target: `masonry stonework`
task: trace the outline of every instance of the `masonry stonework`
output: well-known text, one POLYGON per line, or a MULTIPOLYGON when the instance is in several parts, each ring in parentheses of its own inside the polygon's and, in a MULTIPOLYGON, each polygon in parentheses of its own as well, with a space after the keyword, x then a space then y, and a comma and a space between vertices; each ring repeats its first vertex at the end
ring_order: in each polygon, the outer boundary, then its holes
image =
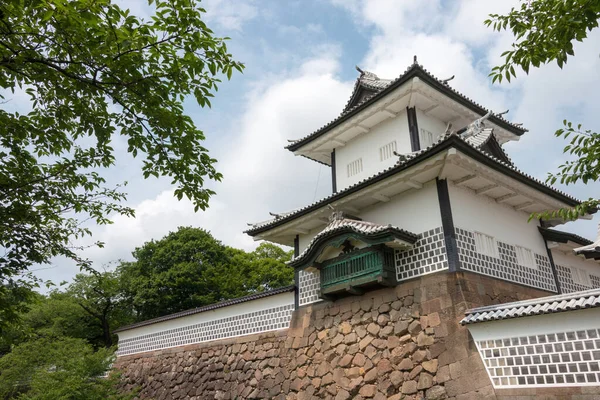
POLYGON ((467 272, 450 273, 440 272, 401 283, 398 287, 378 290, 363 295, 347 297, 333 302, 320 302, 303 307, 294 312, 290 329, 119 357, 116 366, 123 371, 124 388, 138 387, 140 399, 254 399, 258 398, 289 399, 452 399, 456 400, 477 399, 524 400, 537 398, 581 400, 599 398, 600 389, 591 387, 539 389, 494 389, 467 329, 459 324, 466 310, 473 307, 541 297, 551 293, 467 272))

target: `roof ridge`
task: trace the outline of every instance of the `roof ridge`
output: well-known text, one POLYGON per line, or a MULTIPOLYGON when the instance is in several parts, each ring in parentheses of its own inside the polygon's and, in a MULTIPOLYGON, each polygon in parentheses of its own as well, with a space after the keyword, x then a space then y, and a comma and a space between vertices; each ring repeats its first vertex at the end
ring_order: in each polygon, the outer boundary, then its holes
MULTIPOLYGON (((388 89, 396 83, 407 77, 410 72, 414 71, 421 72, 438 84, 443 86, 444 90, 448 90, 455 95, 465 100, 469 103, 485 112, 490 112, 490 110, 453 88, 447 83, 437 78, 421 65, 417 63, 413 63, 400 75, 396 78, 391 80, 389 84, 370 97, 351 107, 347 106, 351 103, 348 101, 342 112, 335 118, 311 133, 293 141, 294 142, 284 147, 289 150, 295 151, 294 147, 300 142, 306 141, 317 135, 324 134, 330 128, 339 123, 346 117, 360 108, 377 98, 388 89)), ((501 116, 493 115, 489 118, 494 118, 523 133, 528 131, 518 125, 507 120, 501 116)), ((354 99, 354 94, 360 82, 360 76, 356 81, 350 100, 354 99)))
POLYGON ((475 308, 465 311, 465 317, 459 322, 463 325, 498 320, 517 318, 520 317, 570 311, 582 309, 600 307, 600 288, 596 288, 583 291, 567 293, 520 301, 480 307, 475 308))

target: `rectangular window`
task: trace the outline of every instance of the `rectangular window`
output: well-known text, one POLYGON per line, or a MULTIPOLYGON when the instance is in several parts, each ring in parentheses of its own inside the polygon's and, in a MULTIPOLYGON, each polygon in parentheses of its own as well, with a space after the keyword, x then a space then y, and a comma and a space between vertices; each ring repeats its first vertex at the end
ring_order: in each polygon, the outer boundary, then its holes
POLYGON ((380 155, 380 161, 383 161, 388 159, 392 157, 397 149, 397 145, 396 141, 393 141, 381 147, 380 147, 379 151, 380 155))
POLYGON ((363 167, 362 158, 356 159, 358 160, 353 161, 347 165, 347 176, 350 177, 358 174, 363 171, 363 167))
POLYGON ((438 136, 432 132, 422 128, 420 128, 419 137, 420 145, 421 149, 423 149, 433 144, 435 140, 437 140, 438 136))
POLYGON ((590 276, 588 272, 586 270, 573 267, 570 267, 572 278, 575 284, 584 285, 582 286, 592 287, 590 276))
POLYGON ((519 246, 515 246, 516 255, 518 264, 526 267, 534 269, 538 269, 535 260, 532 250, 519 246))
POLYGON ((475 244, 477 252, 488 256, 498 258, 498 250, 496 241, 493 237, 483 233, 478 232, 474 232, 475 244))

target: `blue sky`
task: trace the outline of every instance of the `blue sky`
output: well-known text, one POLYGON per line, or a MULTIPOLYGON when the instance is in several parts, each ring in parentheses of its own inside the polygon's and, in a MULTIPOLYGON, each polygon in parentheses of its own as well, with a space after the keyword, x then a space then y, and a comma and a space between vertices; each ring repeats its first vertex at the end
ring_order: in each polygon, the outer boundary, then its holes
MULTIPOLYGON (((217 192, 206 212, 195 213, 190 202, 174 200, 168 180, 143 180, 139 172, 139 164, 124 153, 116 167, 107 172, 113 183, 128 180, 129 204, 136 208, 137 219, 114 216, 114 225, 94 228, 95 239, 107 243, 104 249, 89 249, 86 253, 99 268, 112 260, 131 259, 131 251, 149 239, 158 239, 184 224, 210 229, 216 237, 229 245, 250 249, 257 245, 242 233, 248 222, 267 219, 269 211, 284 211, 304 205, 328 194, 330 190, 330 169, 296 156, 283 149, 287 139, 304 136, 337 116, 350 95, 358 65, 385 78, 395 78, 403 72, 417 55, 420 63, 440 78, 456 75, 451 85, 486 107, 499 111, 509 108, 508 120, 523 123, 530 131, 520 142, 506 144, 506 150, 521 169, 541 179, 563 161, 562 141, 552 136, 565 117, 598 129, 597 105, 600 101, 600 61, 598 55, 600 32, 594 32, 585 43, 576 46, 576 55, 561 72, 554 64, 534 71, 528 76, 521 74, 514 83, 492 86, 487 74, 511 42, 511 35, 495 33, 483 26, 483 21, 490 12, 506 12, 514 2, 488 2, 469 0, 450 2, 437 0, 407 1, 364 0, 298 1, 208 0, 202 3, 207 10, 206 20, 217 34, 231 37, 230 49, 236 58, 247 64, 245 72, 222 84, 211 109, 202 109, 191 100, 185 102, 186 110, 207 135, 206 146, 219 161, 218 168, 225 175, 222 183, 209 183, 217 192)), ((78 270, 70 263, 57 259, 50 269, 39 271, 41 277, 58 281, 72 277, 78 270)), ((596 222, 582 221, 561 227, 592 238, 596 235, 596 222)), ((581 198, 598 196, 597 185, 567 187, 568 192, 581 198)), ((120 0, 140 16, 148 13, 144 0, 120 0)), ((123 152, 122 143, 116 137, 115 148, 123 152)))

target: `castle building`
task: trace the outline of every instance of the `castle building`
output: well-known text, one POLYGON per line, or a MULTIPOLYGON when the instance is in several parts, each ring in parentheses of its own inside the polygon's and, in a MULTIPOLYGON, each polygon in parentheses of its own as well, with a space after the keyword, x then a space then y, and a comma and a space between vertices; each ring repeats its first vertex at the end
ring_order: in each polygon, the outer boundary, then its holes
POLYGON ((545 395, 571 399, 598 398, 600 391, 600 244, 555 228, 565 221, 529 219, 530 214, 574 206, 580 201, 518 170, 502 147, 507 141, 518 141, 527 129, 504 118, 505 113, 490 111, 450 87, 451 79, 439 80, 415 62, 394 81, 360 70, 351 97, 339 116, 326 125, 285 147, 292 153, 331 167, 332 193, 321 200, 289 212, 273 213, 273 218, 252 225, 246 233, 257 239, 294 247, 295 285, 120 328, 119 363, 131 385, 141 385, 146 396, 177 393, 178 398, 375 398, 528 399, 545 395), (182 377, 159 378, 171 364, 182 377))

